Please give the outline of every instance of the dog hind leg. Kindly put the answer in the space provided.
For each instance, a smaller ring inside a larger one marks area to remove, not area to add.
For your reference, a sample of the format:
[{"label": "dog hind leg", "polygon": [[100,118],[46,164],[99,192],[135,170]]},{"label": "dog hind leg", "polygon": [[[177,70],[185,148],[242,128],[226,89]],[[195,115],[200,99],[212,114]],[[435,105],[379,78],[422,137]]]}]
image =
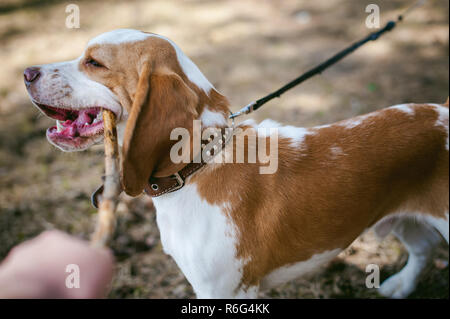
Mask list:
[{"label": "dog hind leg", "polygon": [[409,257],[407,263],[401,271],[385,280],[379,289],[379,293],[385,297],[396,298],[405,298],[413,292],[417,285],[420,275],[427,265],[434,247],[439,243],[441,239],[437,231],[432,227],[426,223],[419,222],[419,219],[405,217],[396,222],[392,230],[394,234],[404,245],[409,253]]},{"label": "dog hind leg", "polygon": [[449,215],[450,214],[446,213],[446,218],[438,218],[430,216],[425,217],[425,221],[431,225],[439,231],[444,239],[449,243]]}]

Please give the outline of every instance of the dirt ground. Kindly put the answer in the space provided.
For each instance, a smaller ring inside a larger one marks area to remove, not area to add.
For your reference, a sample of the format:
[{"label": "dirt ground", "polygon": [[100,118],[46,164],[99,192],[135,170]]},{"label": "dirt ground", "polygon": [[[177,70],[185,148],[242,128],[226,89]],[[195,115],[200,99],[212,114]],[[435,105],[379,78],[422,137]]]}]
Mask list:
[{"label": "dirt ground", "polygon": [[[82,153],[61,153],[45,140],[45,129],[55,122],[39,114],[29,101],[23,84],[22,73],[27,66],[71,59],[79,56],[88,40],[99,33],[120,27],[135,28],[162,34],[174,40],[194,61],[217,88],[231,100],[234,110],[268,93],[370,31],[365,26],[365,6],[371,2],[380,5],[382,23],[392,18],[413,1],[369,0],[323,0],[317,1],[233,0],[74,1],[81,9],[81,29],[67,29],[65,25],[67,1],[51,0],[1,0],[0,8],[0,261],[13,246],[46,230],[56,228],[87,239],[93,228],[97,211],[90,206],[89,195],[99,185],[103,169],[103,154],[101,145]],[[396,104],[408,102],[444,102],[448,95],[449,75],[449,1],[435,0],[413,13],[396,31],[365,47],[324,73],[267,105],[253,116],[258,121],[268,117],[287,124],[309,126],[328,123]],[[194,298],[193,291],[171,258],[162,252],[153,206],[149,198],[123,198],[119,208],[118,230],[113,246],[117,261],[117,272],[109,294],[109,298]],[[309,278],[299,279],[273,290],[261,292],[261,298],[379,298],[375,289],[365,288],[365,266],[371,262],[380,265],[382,280],[399,270],[405,264],[407,256],[401,244],[391,236],[380,244],[370,231],[354,243],[334,261]],[[448,246],[443,244],[436,250],[429,268],[412,298],[449,298]]]}]

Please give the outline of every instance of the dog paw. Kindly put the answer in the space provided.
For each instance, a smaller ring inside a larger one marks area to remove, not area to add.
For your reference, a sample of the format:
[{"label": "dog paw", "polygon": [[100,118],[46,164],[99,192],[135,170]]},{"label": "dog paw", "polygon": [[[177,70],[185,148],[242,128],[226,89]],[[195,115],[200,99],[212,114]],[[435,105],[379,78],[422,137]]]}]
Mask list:
[{"label": "dog paw", "polygon": [[401,299],[405,298],[413,292],[415,288],[415,282],[409,278],[405,278],[408,276],[404,276],[404,273],[399,273],[390,277],[383,282],[379,289],[379,293],[383,296],[389,298],[397,299]]}]

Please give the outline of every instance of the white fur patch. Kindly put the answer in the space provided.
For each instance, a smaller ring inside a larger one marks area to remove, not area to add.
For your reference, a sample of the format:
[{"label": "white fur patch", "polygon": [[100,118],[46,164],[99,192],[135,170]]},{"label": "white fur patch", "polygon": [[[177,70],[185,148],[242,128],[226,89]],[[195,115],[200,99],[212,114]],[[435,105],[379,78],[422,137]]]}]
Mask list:
[{"label": "white fur patch", "polygon": [[344,154],[342,148],[337,146],[334,146],[330,148],[331,156],[332,154],[332,159],[335,159],[341,155],[343,155]]},{"label": "white fur patch", "polygon": [[418,213],[409,213],[400,211],[400,212],[395,213],[387,216],[378,221],[373,227],[375,233],[379,239],[382,239],[391,232],[392,229],[399,223],[406,219],[414,219],[418,223],[423,223],[435,228],[442,236],[448,243],[449,239],[449,213],[447,212],[444,218],[439,218],[428,214]]},{"label": "white fur patch", "polygon": [[66,62],[40,65],[41,71],[41,75],[40,79],[34,86],[36,93],[32,96],[32,100],[36,100],[39,103],[52,106],[77,110],[90,107],[101,107],[112,110],[120,118],[122,115],[122,108],[118,99],[112,91],[101,83],[92,80],[79,70],[79,65],[81,58]]},{"label": "white fur patch", "polygon": [[284,126],[280,128],[279,129],[279,135],[282,137],[290,138],[292,141],[291,145],[294,147],[301,147],[307,135],[311,135],[316,134],[305,128],[290,126]]},{"label": "white fur patch", "polygon": [[296,148],[301,147],[307,135],[314,135],[314,132],[306,128],[290,126],[283,126],[277,122],[269,119],[268,119],[261,122],[256,128],[267,128],[265,129],[273,128],[277,128],[279,137],[291,139],[291,146]]},{"label": "white fur patch", "polygon": [[107,44],[115,44],[130,43],[135,42],[142,41],[148,38],[150,34],[147,34],[141,31],[130,29],[118,29],[108,32],[104,33],[92,39],[88,42],[88,46]]},{"label": "white fur patch", "polygon": [[[157,212],[157,221],[161,236],[164,251],[173,257],[194,289],[199,298],[235,298],[242,276],[242,267],[246,264],[243,260],[236,258],[237,229],[230,218],[226,218],[228,206],[210,205],[200,197],[195,184],[189,184],[176,192],[167,194],[153,199]],[[241,297],[246,294],[242,290]]]},{"label": "white fur patch", "polygon": [[379,115],[379,113],[378,112],[374,112],[368,114],[359,116],[346,120],[339,122],[337,125],[350,129],[357,127],[362,124],[366,121],[371,118]]},{"label": "white fur patch", "polygon": [[431,225],[438,230],[447,242],[448,244],[449,240],[449,213],[447,212],[445,218],[437,218],[433,216],[429,215],[424,215],[423,218],[427,223]]},{"label": "white fur patch", "polygon": [[[279,128],[283,126],[279,123],[275,121],[270,119],[265,119],[267,120],[263,120],[260,124],[257,125],[258,128]],[[253,121],[252,123],[254,123]]]},{"label": "white fur patch", "polygon": [[[399,105],[391,106],[391,107],[384,109],[380,111],[376,111],[368,114],[362,115],[346,120],[339,122],[337,125],[350,129],[357,127],[364,123],[368,120],[381,114],[379,113],[386,110],[397,110],[411,116],[414,116],[415,112],[413,106],[413,104],[401,104]],[[322,126],[325,127],[327,126]]]},{"label": "white fur patch", "polygon": [[191,59],[187,57],[179,47],[174,42],[167,38],[163,36],[152,34],[154,35],[150,35],[166,40],[173,46],[175,50],[177,55],[178,61],[183,71],[190,81],[195,84],[206,93],[208,94],[212,88],[214,89],[213,85],[209,81],[199,69],[192,61]]},{"label": "white fur patch", "polygon": [[282,267],[273,271],[268,275],[261,280],[261,288],[265,289],[275,287],[294,279],[303,275],[310,273],[314,271],[320,266],[328,262],[339,254],[343,250],[339,248],[332,250],[313,255],[310,259],[296,263],[292,265]]},{"label": "white fur patch", "polygon": [[430,104],[435,107],[437,112],[438,112],[438,118],[435,125],[439,127],[443,127],[445,131],[447,136],[446,143],[446,149],[449,150],[449,108],[436,104]]},{"label": "white fur patch", "polygon": [[401,105],[397,105],[389,107],[388,109],[391,109],[398,110],[406,114],[413,116],[415,115],[415,111],[413,107],[414,104],[399,104]]},{"label": "white fur patch", "polygon": [[117,134],[118,144],[121,148],[123,146],[124,134],[125,134],[126,122],[128,118],[128,114],[126,110],[124,108],[124,113],[121,118],[121,121],[117,123],[116,128],[117,126]]},{"label": "white fur patch", "polygon": [[403,243],[409,254],[408,261],[401,271],[391,276],[383,282],[379,289],[379,293],[384,296],[391,298],[405,298],[413,292],[417,285],[420,275],[426,267],[430,259],[433,248],[439,243],[440,239],[439,232],[443,233],[443,228],[446,228],[447,238],[448,241],[448,218],[446,222],[443,218],[436,218],[426,214],[399,214],[393,221],[392,225],[388,225],[388,230],[390,228],[397,238]]},{"label": "white fur patch", "polygon": [[200,117],[200,119],[202,122],[203,126],[212,127],[226,126],[227,125],[227,121],[222,112],[214,112],[210,110],[209,110],[208,106],[206,106],[203,111]]}]

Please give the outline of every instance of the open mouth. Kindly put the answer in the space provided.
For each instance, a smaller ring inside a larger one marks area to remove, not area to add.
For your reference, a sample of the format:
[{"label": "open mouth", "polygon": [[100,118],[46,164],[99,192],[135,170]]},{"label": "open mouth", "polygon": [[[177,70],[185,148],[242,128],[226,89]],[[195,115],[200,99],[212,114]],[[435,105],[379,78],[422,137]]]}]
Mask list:
[{"label": "open mouth", "polygon": [[98,140],[102,136],[103,132],[102,107],[91,107],[78,110],[60,108],[36,103],[37,106],[48,116],[56,120],[56,126],[53,126],[47,129],[47,136],[51,142],[66,150],[71,149],[78,149],[85,148],[86,144],[92,144]]}]

